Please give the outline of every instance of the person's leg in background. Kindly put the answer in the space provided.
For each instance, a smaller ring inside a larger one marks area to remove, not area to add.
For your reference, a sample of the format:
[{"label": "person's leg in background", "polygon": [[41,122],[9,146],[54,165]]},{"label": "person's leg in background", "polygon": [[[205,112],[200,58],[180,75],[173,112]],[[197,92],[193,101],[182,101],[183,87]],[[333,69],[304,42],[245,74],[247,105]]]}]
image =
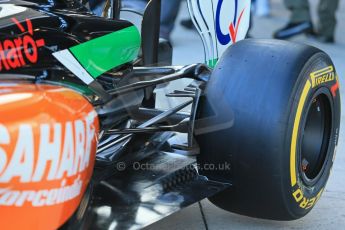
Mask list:
[{"label": "person's leg in background", "polygon": [[[168,40],[170,39],[170,35],[174,27],[175,22],[179,11],[181,0],[161,0],[161,22],[160,37]],[[122,7],[130,8],[141,11],[144,10],[145,7],[148,1],[149,0],[122,0]],[[101,15],[104,6],[105,0],[89,0],[90,7],[93,12],[97,15]]]},{"label": "person's leg in background", "polygon": [[148,2],[148,0],[122,0],[121,3],[122,4],[121,7],[123,8],[127,8],[132,9],[139,12],[143,12]]},{"label": "person's leg in background", "polygon": [[311,22],[310,9],[308,0],[284,0],[284,3],[287,9],[289,9],[291,13],[289,22],[295,24],[295,23],[299,23],[307,21]]},{"label": "person's leg in background", "polygon": [[339,3],[339,0],[320,0],[318,8],[319,19],[318,36],[318,40],[322,42],[331,43],[335,42],[334,41],[334,37],[336,24],[336,11],[338,7]]},{"label": "person's leg in background", "polygon": [[[165,39],[168,40],[170,39],[170,35],[174,27],[175,22],[178,14],[181,1],[182,0],[161,0],[161,19],[160,37]],[[139,10],[144,10],[145,7],[148,1],[149,0],[122,0],[122,6],[125,7],[134,9]]]},{"label": "person's leg in background", "polygon": [[[128,8],[133,9],[140,12],[144,11],[145,8],[148,0],[122,0],[121,2],[122,6],[120,7],[124,8]],[[105,6],[106,0],[88,0],[90,8],[93,13],[98,16],[102,16],[103,10]]]},{"label": "person's leg in background", "polygon": [[104,0],[89,0],[88,3],[89,1],[89,6],[91,10],[95,15],[100,16],[102,15],[103,9],[106,1]]},{"label": "person's leg in background", "polygon": [[161,0],[161,20],[160,37],[166,39],[166,40],[170,40],[170,35],[174,27],[177,16],[179,11],[181,0]]},{"label": "person's leg in background", "polygon": [[283,28],[277,31],[273,36],[278,39],[286,39],[293,36],[304,33],[312,33],[313,29],[313,26],[312,26],[310,13],[309,4],[308,0],[284,0],[284,2],[285,6],[289,9],[291,13],[289,23]]},{"label": "person's leg in background", "polygon": [[270,4],[270,0],[256,0],[255,9],[255,14],[260,17],[265,17],[270,15],[271,11]]}]

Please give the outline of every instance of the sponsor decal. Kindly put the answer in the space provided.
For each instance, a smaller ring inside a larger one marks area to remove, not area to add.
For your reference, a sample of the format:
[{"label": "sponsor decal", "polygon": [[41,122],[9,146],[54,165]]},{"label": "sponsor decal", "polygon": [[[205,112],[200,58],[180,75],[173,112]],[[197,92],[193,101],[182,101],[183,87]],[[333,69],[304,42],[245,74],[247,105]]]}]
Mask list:
[{"label": "sponsor decal", "polygon": [[[95,130],[93,126],[96,116],[96,112],[91,112],[83,120],[79,119],[72,122],[49,124],[43,124],[39,125],[39,135],[34,135],[34,127],[29,124],[19,124],[18,131],[16,137],[11,136],[9,129],[4,125],[0,124],[0,184],[5,183],[10,184],[14,179],[20,183],[35,183],[45,181],[60,181],[59,186],[45,189],[16,190],[9,187],[0,190],[0,206],[12,206],[20,207],[25,204],[36,207],[41,206],[47,206],[62,203],[77,197],[81,194],[81,188],[83,181],[79,176],[86,171],[92,160],[91,144],[95,135]],[[13,151],[9,152],[2,148],[3,144],[10,145],[14,145]],[[71,186],[66,184],[68,178],[73,178]],[[34,147],[38,141],[37,148]]]},{"label": "sponsor decal", "polygon": [[11,39],[7,39],[0,42],[0,70],[6,70],[15,69],[26,65],[29,63],[36,63],[38,60],[38,48],[45,45],[44,39],[34,39],[34,34],[35,30],[33,28],[31,20],[26,19],[26,28],[15,18],[10,19],[15,23],[20,31],[23,35],[16,38]]},{"label": "sponsor decal", "polygon": [[0,206],[8,206],[23,207],[24,203],[28,202],[34,207],[49,206],[63,203],[75,198],[76,198],[80,195],[83,182],[78,177],[73,184],[69,186],[64,183],[59,188],[38,190],[12,190],[8,188],[0,189]]},{"label": "sponsor decal", "polygon": [[333,66],[329,66],[325,68],[314,72],[310,74],[310,76],[312,84],[312,88],[314,88],[325,83],[333,81],[336,79],[335,75],[334,68]]},{"label": "sponsor decal", "polygon": [[[99,129],[98,116],[90,103],[81,95],[69,89],[57,86],[22,84],[14,85],[0,85],[0,147],[0,219],[3,229],[58,229],[67,219],[71,217],[78,207],[91,178],[93,171]],[[17,216],[21,216],[21,221],[16,221]]]},{"label": "sponsor decal", "polygon": [[319,193],[315,196],[311,198],[306,198],[303,192],[300,188],[298,188],[293,192],[292,196],[293,195],[294,200],[298,203],[300,208],[305,209],[309,209],[313,207],[321,197],[322,193],[323,193],[324,189],[321,189]]},{"label": "sponsor decal", "polygon": [[223,2],[223,0],[219,0],[217,5],[216,14],[216,23],[215,21],[216,27],[216,33],[218,41],[223,45],[226,45],[230,43],[230,42],[235,43],[236,41],[239,25],[240,25],[245,8],[243,9],[242,10],[239,16],[240,17],[237,17],[238,9],[238,0],[234,0],[235,8],[235,12],[233,21],[229,23],[229,32],[225,34],[224,35],[221,29],[221,13]]}]

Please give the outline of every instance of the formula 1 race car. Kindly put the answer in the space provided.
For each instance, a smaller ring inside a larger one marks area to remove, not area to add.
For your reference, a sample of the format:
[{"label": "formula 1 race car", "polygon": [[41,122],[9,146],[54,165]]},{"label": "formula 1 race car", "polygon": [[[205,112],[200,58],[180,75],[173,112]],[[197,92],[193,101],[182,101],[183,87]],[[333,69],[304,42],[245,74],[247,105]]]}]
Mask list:
[{"label": "formula 1 race car", "polygon": [[[168,41],[159,39],[160,0],[149,1],[139,26],[120,18],[122,8],[119,0],[106,1],[103,17],[94,16],[88,8],[88,3],[71,0],[0,1],[0,229],[136,229],[144,227],[185,207],[206,198],[219,207],[228,211],[254,217],[278,220],[293,220],[305,216],[315,205],[322,195],[332,167],[338,140],[340,120],[340,101],[338,77],[330,57],[319,49],[301,44],[275,40],[244,39],[249,26],[250,0],[187,0],[192,20],[200,34],[205,48],[205,63],[177,67],[171,64],[172,48]],[[167,87],[170,82],[184,78],[192,80],[182,89],[172,89],[165,97],[180,98],[181,104],[165,110],[157,108],[156,87]]]}]

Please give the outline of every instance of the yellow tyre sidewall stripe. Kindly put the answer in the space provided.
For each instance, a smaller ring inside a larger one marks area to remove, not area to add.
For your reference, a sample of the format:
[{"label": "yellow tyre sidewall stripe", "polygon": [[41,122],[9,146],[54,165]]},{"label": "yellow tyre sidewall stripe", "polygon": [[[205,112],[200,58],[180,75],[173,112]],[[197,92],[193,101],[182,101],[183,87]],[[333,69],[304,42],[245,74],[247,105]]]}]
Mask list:
[{"label": "yellow tyre sidewall stripe", "polygon": [[301,118],[304,106],[309,92],[312,87],[311,83],[308,79],[304,87],[299,101],[297,110],[293,127],[290,155],[290,175],[292,188],[296,185],[297,181],[296,164],[296,159],[297,145],[299,133],[299,128],[301,120]]}]

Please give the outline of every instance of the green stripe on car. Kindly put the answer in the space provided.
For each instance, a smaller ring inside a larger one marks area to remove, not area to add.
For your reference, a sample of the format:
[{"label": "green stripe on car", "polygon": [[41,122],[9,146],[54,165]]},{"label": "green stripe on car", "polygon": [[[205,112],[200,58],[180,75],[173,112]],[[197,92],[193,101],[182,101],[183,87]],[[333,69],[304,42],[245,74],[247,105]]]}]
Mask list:
[{"label": "green stripe on car", "polygon": [[94,79],[106,72],[121,65],[132,61],[136,59],[138,55],[141,41],[140,36],[138,29],[134,26],[131,26],[126,28],[106,35],[101,37],[96,38],[84,43],[77,45],[73,47],[69,48],[70,51],[79,62],[85,69]]},{"label": "green stripe on car", "polygon": [[218,61],[218,58],[214,59],[212,59],[207,62],[209,63],[207,63],[209,67],[213,69],[216,65]]}]

